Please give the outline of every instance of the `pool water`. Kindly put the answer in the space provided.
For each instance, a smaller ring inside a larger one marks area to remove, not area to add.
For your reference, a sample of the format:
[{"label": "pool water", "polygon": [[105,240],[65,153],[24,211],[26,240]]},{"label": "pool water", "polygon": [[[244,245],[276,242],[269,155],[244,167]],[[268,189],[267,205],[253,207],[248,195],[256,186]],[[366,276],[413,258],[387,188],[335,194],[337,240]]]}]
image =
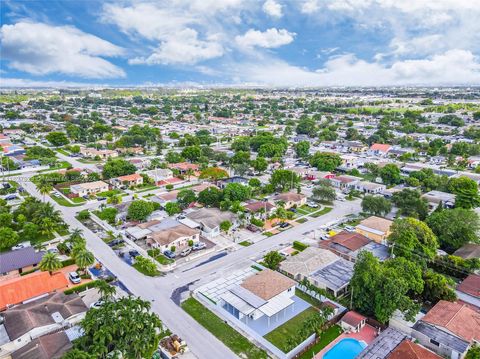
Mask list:
[{"label": "pool water", "polygon": [[353,338],[346,338],[341,340],[326,353],[323,355],[323,359],[354,359],[366,346],[366,344],[359,341]]}]

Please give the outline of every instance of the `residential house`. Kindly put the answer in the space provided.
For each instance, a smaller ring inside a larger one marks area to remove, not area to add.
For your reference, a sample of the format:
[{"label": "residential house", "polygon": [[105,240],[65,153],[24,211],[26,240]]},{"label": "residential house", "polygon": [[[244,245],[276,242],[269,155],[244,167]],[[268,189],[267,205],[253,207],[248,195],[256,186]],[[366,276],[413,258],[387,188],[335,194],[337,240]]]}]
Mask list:
[{"label": "residential house", "polygon": [[439,355],[454,358],[462,358],[471,346],[475,343],[480,342],[480,313],[461,303],[441,300],[420,320],[416,323],[412,329],[412,336],[422,345],[432,350]]},{"label": "residential house", "polygon": [[222,189],[226,187],[227,184],[232,183],[239,183],[243,185],[248,185],[249,180],[247,178],[239,176],[235,176],[227,178],[218,180],[217,182],[217,186]]},{"label": "residential house", "polygon": [[146,158],[133,158],[128,160],[128,162],[129,162],[135,166],[138,170],[143,170],[148,168],[151,164],[151,163],[150,159]]},{"label": "residential house", "polygon": [[387,246],[377,243],[370,239],[359,233],[343,231],[325,240],[324,240],[319,243],[320,247],[330,250],[337,255],[350,261],[355,262],[358,256],[361,251],[366,251],[370,252],[381,261],[385,260],[389,258],[389,251]]},{"label": "residential house", "polygon": [[173,178],[173,174],[172,170],[168,169],[164,169],[158,168],[157,169],[149,170],[150,171],[145,171],[145,173],[148,177],[152,179],[155,184],[155,185],[160,186],[168,183],[166,181]]},{"label": "residential house", "polygon": [[353,176],[347,175],[339,175],[341,176],[336,176],[329,179],[332,184],[332,186],[345,192],[347,192],[355,188],[355,185],[361,181],[361,178]]},{"label": "residential house", "polygon": [[442,357],[408,339],[405,339],[385,358],[390,359],[442,359]]},{"label": "residential house", "polygon": [[269,216],[275,211],[276,207],[271,203],[267,201],[253,201],[253,200],[244,205],[245,211],[251,216],[257,217],[260,218],[265,218]]},{"label": "residential house", "polygon": [[383,244],[387,244],[387,238],[390,233],[390,228],[393,223],[392,221],[379,217],[375,216],[371,216],[361,221],[355,228],[356,232],[361,234],[378,243]]},{"label": "residential house", "polygon": [[[358,359],[384,359],[388,357],[395,349],[399,345],[405,340],[407,336],[402,332],[395,329],[391,327],[389,327],[384,330],[380,332],[378,336],[360,353],[355,357]],[[411,359],[407,357],[406,359]]]},{"label": "residential house", "polygon": [[441,203],[444,208],[453,208],[455,205],[455,195],[451,193],[441,192],[443,191],[432,190],[422,195],[421,197],[427,200],[430,210],[433,210],[437,208],[440,203]]},{"label": "residential house", "polygon": [[61,359],[67,351],[73,347],[72,340],[76,339],[76,335],[69,337],[70,331],[59,331],[36,338],[31,341],[19,349],[11,353],[11,359]]},{"label": "residential house", "polygon": [[142,147],[137,146],[137,147],[119,148],[115,149],[120,153],[130,155],[140,155],[144,154],[144,150],[143,147]]},{"label": "residential house", "polygon": [[385,144],[373,143],[375,144],[372,144],[367,152],[369,155],[374,156],[384,157],[385,156],[388,154],[392,147],[391,145]]},{"label": "residential house", "polygon": [[127,175],[126,175],[111,179],[110,182],[114,188],[119,188],[126,185],[128,187],[141,185],[143,184],[143,178],[140,174],[136,173],[133,174]]},{"label": "residential house", "polygon": [[181,175],[185,175],[189,173],[189,171],[191,171],[195,173],[199,171],[199,166],[196,164],[194,164],[186,162],[182,162],[180,163],[169,164],[168,166],[171,170],[172,169],[178,170]]},{"label": "residential house", "polygon": [[68,286],[68,282],[64,274],[59,272],[52,274],[48,272],[37,272],[23,276],[0,281],[0,311],[5,309],[10,306],[16,305],[28,300],[53,292],[57,290],[66,288]]},{"label": "residential house", "polygon": [[3,326],[8,336],[9,341],[0,346],[0,357],[2,353],[12,353],[22,348],[30,343],[37,338],[49,334],[63,330],[79,323],[84,317],[88,308],[80,297],[76,294],[65,295],[62,291],[42,297],[24,304],[18,305],[8,309],[2,313],[3,321]]},{"label": "residential house", "polygon": [[480,258],[480,244],[472,243],[467,243],[461,247],[453,253],[456,256],[458,256],[464,259]]},{"label": "residential house", "polygon": [[471,274],[463,280],[456,288],[456,293],[459,300],[460,301],[470,304],[476,307],[480,310],[480,275],[475,274]]},{"label": "residential house", "polygon": [[366,317],[354,311],[349,311],[341,318],[339,322],[342,329],[346,332],[353,332],[357,333],[365,326],[366,322]]},{"label": "residential house", "polygon": [[291,192],[285,192],[274,196],[272,199],[275,203],[282,202],[285,204],[283,208],[288,209],[294,207],[299,207],[305,205],[307,201],[307,197],[304,194]]},{"label": "residential house", "polygon": [[37,251],[32,247],[27,247],[16,250],[0,253],[0,280],[16,277],[20,275],[21,273],[30,271],[35,269],[42,258],[45,252],[41,251]]},{"label": "residential house", "polygon": [[178,222],[178,225],[148,234],[146,238],[147,244],[154,248],[159,248],[163,252],[169,249],[173,246],[177,248],[181,248],[189,245],[190,240],[194,243],[199,242],[200,231],[196,229],[192,228]]},{"label": "residential house", "polygon": [[239,226],[238,216],[231,212],[227,211],[221,211],[216,208],[201,208],[201,209],[191,212],[186,215],[186,219],[180,219],[179,221],[184,224],[191,228],[199,228],[202,235],[208,238],[212,238],[218,236],[220,233],[220,224],[225,221],[228,221],[232,223],[232,227],[230,228],[235,228]]},{"label": "residential house", "polygon": [[295,294],[295,290],[296,282],[293,280],[269,269],[265,269],[244,279],[242,283],[233,287],[221,295],[221,306],[236,318],[247,324],[267,318],[267,325],[270,325],[270,321],[272,317],[284,314],[293,306],[295,302],[292,298]]},{"label": "residential house", "polygon": [[98,157],[102,159],[114,158],[118,157],[118,152],[114,150],[110,150],[106,149],[100,150],[94,149],[96,148],[81,147],[80,149],[80,153],[83,157],[88,158],[93,158]]},{"label": "residential house", "polygon": [[356,189],[354,190],[360,191],[366,194],[372,194],[370,195],[376,194],[380,194],[382,193],[386,190],[386,186],[384,184],[380,184],[367,181],[361,181],[357,183],[356,183],[354,188]]},{"label": "residential house", "polygon": [[94,181],[96,182],[78,183],[80,184],[71,185],[70,188],[71,193],[70,194],[71,197],[82,197],[96,194],[102,192],[109,191],[109,185],[102,181]]},{"label": "residential house", "polygon": [[319,288],[327,290],[327,292],[335,296],[338,296],[346,292],[349,282],[353,275],[353,263],[338,256],[329,250],[312,247],[308,247],[303,251],[294,256],[290,256],[280,264],[280,270],[287,275],[299,281],[306,279],[312,284]]}]

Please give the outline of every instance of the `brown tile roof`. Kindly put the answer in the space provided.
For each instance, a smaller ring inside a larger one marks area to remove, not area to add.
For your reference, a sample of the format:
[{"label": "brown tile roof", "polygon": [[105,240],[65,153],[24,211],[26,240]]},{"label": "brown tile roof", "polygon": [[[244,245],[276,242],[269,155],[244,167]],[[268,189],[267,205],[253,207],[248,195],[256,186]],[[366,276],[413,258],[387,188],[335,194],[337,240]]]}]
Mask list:
[{"label": "brown tile roof", "polygon": [[409,340],[405,339],[386,357],[389,359],[441,359],[442,357],[415,343]]},{"label": "brown tile roof", "polygon": [[241,284],[242,287],[248,290],[264,300],[269,300],[279,294],[290,288],[296,284],[295,281],[275,271],[268,269],[266,269],[256,274],[246,278]]},{"label": "brown tile roof", "polygon": [[371,242],[371,240],[364,236],[358,233],[352,232],[343,231],[330,238],[331,241],[340,245],[347,248],[352,251],[355,251],[361,248],[367,244]]},{"label": "brown tile roof", "polygon": [[255,213],[265,208],[266,208],[267,211],[269,211],[274,208],[274,205],[268,202],[257,201],[246,204],[244,207],[250,212]]},{"label": "brown tile roof", "polygon": [[152,233],[146,237],[162,245],[167,245],[182,237],[190,237],[194,235],[199,233],[199,231],[195,229],[190,228],[182,224],[178,224],[180,225],[163,230]]},{"label": "brown tile roof", "polygon": [[64,331],[54,333],[49,334],[33,340],[21,348],[12,353],[11,358],[14,359],[61,359],[65,352],[72,348],[72,344]]},{"label": "brown tile roof", "polygon": [[476,258],[480,258],[480,244],[468,243],[463,246],[453,253],[456,257],[457,256],[461,257],[465,259]]},{"label": "brown tile roof", "polygon": [[388,232],[393,222],[389,220],[379,217],[375,216],[371,216],[361,221],[359,224],[360,225],[376,230],[383,232]]},{"label": "brown tile roof", "polygon": [[383,144],[375,143],[370,148],[371,150],[384,152],[388,152],[391,147],[391,146],[387,144]]},{"label": "brown tile roof", "polygon": [[480,297],[480,277],[479,275],[471,274],[466,278],[457,286],[457,290],[475,297]]},{"label": "brown tile roof", "polygon": [[143,177],[139,174],[137,173],[133,173],[135,174],[126,175],[118,177],[117,179],[123,182],[124,181],[135,181]]},{"label": "brown tile roof", "polygon": [[22,304],[9,309],[4,312],[4,326],[11,340],[15,340],[31,330],[35,328],[56,323],[51,314],[58,312],[65,319],[80,313],[86,312],[88,308],[80,297],[76,294],[66,295],[61,291],[26,304]]},{"label": "brown tile roof", "polygon": [[63,273],[55,273],[51,275],[47,272],[36,272],[28,275],[0,282],[0,310],[4,309],[9,305],[18,304],[26,300],[63,288],[67,287],[68,281]]},{"label": "brown tile roof", "polygon": [[359,325],[362,322],[360,321],[366,320],[366,317],[354,311],[350,311],[346,313],[341,320],[342,321],[350,325],[355,327]]},{"label": "brown tile roof", "polygon": [[422,318],[422,321],[444,328],[461,338],[469,342],[470,342],[474,339],[478,341],[480,340],[480,313],[476,312],[469,307],[460,303],[452,302],[441,300]]},{"label": "brown tile roof", "polygon": [[289,201],[297,202],[301,201],[304,197],[305,199],[305,195],[291,192],[287,192],[285,193],[281,193],[277,195],[273,198],[276,201],[280,201],[291,202]]}]

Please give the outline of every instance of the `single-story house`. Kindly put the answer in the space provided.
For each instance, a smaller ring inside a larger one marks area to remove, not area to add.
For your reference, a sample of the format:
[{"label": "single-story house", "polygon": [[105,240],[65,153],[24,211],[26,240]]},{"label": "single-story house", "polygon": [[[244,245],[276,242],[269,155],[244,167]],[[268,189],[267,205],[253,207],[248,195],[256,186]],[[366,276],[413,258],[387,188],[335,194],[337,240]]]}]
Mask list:
[{"label": "single-story house", "polygon": [[37,265],[42,259],[45,252],[41,251],[37,251],[32,247],[27,247],[16,250],[0,253],[0,277],[3,279],[17,276],[22,273],[35,269]]},{"label": "single-story house", "polygon": [[127,175],[126,175],[111,179],[110,182],[115,188],[118,188],[124,185],[129,187],[131,186],[135,186],[142,185],[143,183],[143,178],[140,174],[136,173],[133,174]]},{"label": "single-story house", "polygon": [[198,172],[199,168],[200,167],[196,164],[194,164],[186,162],[182,162],[180,163],[169,164],[168,166],[171,170],[172,169],[178,170],[180,174],[185,175],[183,174],[187,174],[188,171]]},{"label": "single-story house", "polygon": [[273,197],[272,200],[276,203],[280,202],[284,202],[285,204],[284,208],[287,209],[294,207],[294,206],[299,207],[306,204],[307,200],[307,197],[303,194],[295,193],[291,192],[287,192],[285,193],[281,193]]},{"label": "single-story house", "polygon": [[421,197],[427,200],[430,209],[432,210],[437,208],[440,203],[442,203],[443,208],[453,208],[455,205],[455,195],[451,193],[444,192],[435,190],[432,190],[422,195]]},{"label": "single-story house", "polygon": [[405,339],[385,358],[390,359],[442,359],[442,357],[420,345],[419,345],[412,341],[407,339]]},{"label": "single-story house", "polygon": [[76,331],[67,329],[41,336],[34,339],[24,346],[11,354],[11,359],[59,359],[63,358],[64,354],[73,347],[72,340],[76,339],[76,334],[70,335]]},{"label": "single-story house", "polygon": [[260,215],[260,217],[263,217],[271,215],[275,210],[276,208],[273,204],[267,201],[252,201],[244,205],[245,211],[251,215],[256,216]]},{"label": "single-story house", "polygon": [[480,342],[480,313],[470,308],[468,305],[456,302],[451,302],[440,300],[424,317],[413,326],[412,331],[412,336],[422,345],[432,350],[439,355],[454,358],[462,358],[471,346],[475,343]]},{"label": "single-story house", "polygon": [[379,335],[360,353],[356,357],[356,359],[386,359],[395,349],[407,336],[402,332],[391,327],[387,327],[386,329],[379,333]]},{"label": "single-story house", "polygon": [[378,194],[382,193],[386,190],[386,186],[384,184],[380,184],[367,181],[361,181],[357,183],[356,183],[354,187],[357,190],[367,194]]},{"label": "single-story house", "polygon": [[83,157],[90,158],[100,157],[102,159],[114,158],[118,157],[118,152],[114,150],[110,150],[106,149],[100,150],[94,149],[96,148],[81,147],[80,149],[80,153]]},{"label": "single-story house", "polygon": [[365,236],[378,243],[385,244],[387,243],[387,238],[390,233],[390,228],[393,223],[392,221],[379,217],[375,216],[371,216],[361,221],[355,228],[356,232],[361,234]]},{"label": "single-story house", "polygon": [[358,332],[365,326],[366,322],[366,317],[354,311],[348,311],[340,320],[340,325],[343,330],[347,332],[353,332],[357,333]]},{"label": "single-story house", "polygon": [[225,221],[228,221],[232,223],[232,227],[230,228],[235,228],[239,226],[238,216],[231,212],[227,211],[222,211],[216,208],[202,208],[200,209],[189,213],[185,216],[189,221],[182,220],[181,218],[180,222],[183,223],[191,228],[199,228],[202,235],[208,238],[212,238],[220,234],[220,224]]},{"label": "single-story house", "polygon": [[217,182],[217,186],[222,189],[226,187],[227,184],[232,183],[239,183],[244,185],[248,185],[249,180],[247,178],[240,176],[235,176],[227,178],[218,180]]},{"label": "single-story house", "polygon": [[247,324],[265,317],[267,317],[268,324],[270,324],[270,318],[277,315],[285,312],[295,304],[292,298],[295,294],[295,281],[275,271],[269,269],[265,269],[244,279],[240,284],[233,287],[221,295],[221,303],[222,307],[238,319]]},{"label": "single-story house", "polygon": [[155,231],[147,235],[146,238],[147,244],[155,248],[159,248],[163,252],[169,249],[173,246],[177,248],[180,248],[188,245],[190,240],[195,243],[199,241],[200,231],[196,229],[192,228],[178,222],[178,225],[158,231]]},{"label": "single-story house", "polygon": [[480,275],[475,274],[471,274],[467,277],[457,286],[456,291],[458,299],[464,302],[471,304],[480,309]]},{"label": "single-story house", "polygon": [[161,184],[165,180],[173,178],[173,173],[170,169],[166,169],[158,168],[156,169],[150,170],[145,172],[146,175],[153,180],[153,181],[157,186]]},{"label": "single-story house", "polygon": [[3,319],[3,325],[8,337],[9,341],[0,346],[0,353],[17,351],[38,337],[52,333],[79,323],[83,318],[88,310],[88,308],[80,297],[76,294],[66,295],[62,292],[51,294],[27,303],[18,305],[8,309],[2,313]]},{"label": "single-story house", "polygon": [[369,155],[378,156],[386,156],[393,146],[386,144],[373,143],[375,144],[372,144],[367,152]]},{"label": "single-story house", "polygon": [[92,195],[102,192],[109,191],[109,186],[106,182],[100,181],[94,181],[96,182],[91,182],[75,184],[70,186],[70,190],[72,197],[80,197]]},{"label": "single-story house", "polygon": [[361,181],[361,178],[353,176],[347,175],[339,175],[341,176],[336,176],[329,179],[332,184],[332,186],[339,189],[343,191],[348,191],[355,188],[355,185]]}]

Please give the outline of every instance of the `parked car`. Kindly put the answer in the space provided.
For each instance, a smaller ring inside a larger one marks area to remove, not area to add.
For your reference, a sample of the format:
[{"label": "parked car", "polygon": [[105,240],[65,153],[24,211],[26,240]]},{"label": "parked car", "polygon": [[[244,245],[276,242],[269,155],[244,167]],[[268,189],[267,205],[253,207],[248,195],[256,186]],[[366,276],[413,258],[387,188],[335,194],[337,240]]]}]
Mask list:
[{"label": "parked car", "polygon": [[288,228],[286,227],[290,226],[290,224],[286,222],[281,222],[283,223],[280,223],[279,227],[282,228]]},{"label": "parked car", "polygon": [[81,281],[81,279],[77,272],[69,272],[68,277],[70,281],[74,284],[79,284]]},{"label": "parked car", "polygon": [[130,256],[134,258],[140,255],[140,253],[136,250],[131,250],[128,252]]},{"label": "parked car", "polygon": [[7,201],[14,200],[18,198],[15,194],[9,194],[11,195],[7,195],[4,199]]},{"label": "parked car", "polygon": [[176,254],[173,252],[169,250],[164,251],[163,253],[167,258],[172,259],[176,258]]},{"label": "parked car", "polygon": [[297,213],[297,209],[293,208],[289,208],[288,211],[295,213]]},{"label": "parked car", "polygon": [[87,195],[81,197],[85,199],[85,200],[89,200],[89,196]]},{"label": "parked car", "polygon": [[197,250],[201,250],[206,248],[206,244],[203,242],[197,242],[192,246],[192,250],[196,251]]},{"label": "parked car", "polygon": [[252,224],[248,224],[250,225],[247,225],[246,229],[250,231],[255,233],[260,231],[260,229],[254,225]]},{"label": "parked car", "polygon": [[105,197],[97,197],[97,201],[102,201],[108,199]]},{"label": "parked car", "polygon": [[120,244],[124,242],[124,240],[122,239],[115,239],[111,241],[108,244],[108,246],[113,247]]},{"label": "parked car", "polygon": [[319,207],[317,203],[309,201],[308,203],[307,201],[307,206],[311,208],[317,208]]},{"label": "parked car", "polygon": [[46,252],[52,253],[56,253],[58,254],[59,252],[57,248],[51,248],[46,250],[48,251]]},{"label": "parked car", "polygon": [[61,195],[57,192],[55,192],[51,195],[57,198],[61,198]]},{"label": "parked car", "polygon": [[24,242],[20,243],[16,245],[11,248],[13,250],[17,250],[29,247],[31,247],[31,243],[29,242]]},{"label": "parked car", "polygon": [[105,301],[101,299],[97,301],[91,304],[90,303],[90,308],[98,309],[99,308],[106,303],[105,302]]},{"label": "parked car", "polygon": [[355,228],[351,226],[347,225],[344,229],[349,232],[354,232],[355,230]]},{"label": "parked car", "polygon": [[189,247],[188,247],[184,249],[180,252],[180,256],[185,257],[189,255],[192,251],[193,250]]}]

